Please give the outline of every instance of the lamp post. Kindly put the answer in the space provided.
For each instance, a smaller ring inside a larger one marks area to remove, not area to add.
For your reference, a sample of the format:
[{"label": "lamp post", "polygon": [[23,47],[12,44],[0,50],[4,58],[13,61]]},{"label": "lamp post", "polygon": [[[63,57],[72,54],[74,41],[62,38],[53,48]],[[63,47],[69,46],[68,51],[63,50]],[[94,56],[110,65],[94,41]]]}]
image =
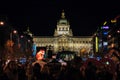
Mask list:
[{"label": "lamp post", "polygon": [[10,45],[12,48],[13,44],[13,34],[16,34],[18,32],[16,30],[12,30],[14,31],[10,32],[10,43],[11,41]]},{"label": "lamp post", "polygon": [[8,55],[7,56],[13,57],[14,52],[13,51],[14,40],[13,39],[13,34],[16,34],[18,32],[16,30],[12,30],[10,33],[10,38],[7,42],[7,46],[5,47],[7,47],[7,51]]},{"label": "lamp post", "polygon": [[2,27],[4,26],[4,22],[2,21],[0,21],[0,28],[1,26],[0,31],[0,58],[1,60],[4,55],[3,53],[4,51],[4,41],[2,35],[3,37],[3,32],[4,32]]}]

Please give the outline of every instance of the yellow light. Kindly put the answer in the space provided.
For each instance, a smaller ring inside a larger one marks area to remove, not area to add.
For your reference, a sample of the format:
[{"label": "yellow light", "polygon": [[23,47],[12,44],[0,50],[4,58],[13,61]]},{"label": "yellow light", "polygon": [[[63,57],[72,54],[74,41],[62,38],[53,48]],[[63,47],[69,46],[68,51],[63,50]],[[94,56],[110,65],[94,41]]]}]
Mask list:
[{"label": "yellow light", "polygon": [[96,48],[95,49],[97,53],[98,51],[98,37],[96,37],[95,40],[96,44],[95,42]]},{"label": "yellow light", "polygon": [[111,45],[112,49],[115,45],[113,42]]},{"label": "yellow light", "polygon": [[106,25],[107,23],[107,21],[105,21],[103,25]]},{"label": "yellow light", "polygon": [[115,19],[110,21],[112,22],[110,23],[116,23],[118,21]]}]

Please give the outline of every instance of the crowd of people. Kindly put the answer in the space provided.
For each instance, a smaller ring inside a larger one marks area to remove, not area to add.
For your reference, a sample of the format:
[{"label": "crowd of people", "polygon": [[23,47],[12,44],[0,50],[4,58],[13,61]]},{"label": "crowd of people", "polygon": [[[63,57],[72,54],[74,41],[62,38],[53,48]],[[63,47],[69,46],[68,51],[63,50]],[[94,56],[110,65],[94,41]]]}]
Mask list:
[{"label": "crowd of people", "polygon": [[[114,64],[114,65],[110,63],[108,64],[103,64],[98,66],[96,63],[91,60],[87,61],[83,61],[81,57],[77,57],[72,60],[68,62],[67,61],[67,65],[63,65],[55,59],[43,60],[39,60],[31,62],[32,61],[26,61],[26,63],[21,63],[14,60],[11,60],[7,63],[3,62],[5,61],[0,60],[0,80],[120,80],[120,63],[118,62]],[[111,66],[114,66],[114,68],[112,71]],[[39,61],[41,61],[44,63],[39,63]]]}]

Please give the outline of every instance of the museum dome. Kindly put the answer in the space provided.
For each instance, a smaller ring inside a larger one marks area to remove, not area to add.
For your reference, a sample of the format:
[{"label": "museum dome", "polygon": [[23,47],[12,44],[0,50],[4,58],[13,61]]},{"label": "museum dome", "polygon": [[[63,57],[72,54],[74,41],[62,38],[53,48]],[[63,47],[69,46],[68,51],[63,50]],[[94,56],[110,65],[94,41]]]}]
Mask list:
[{"label": "museum dome", "polygon": [[61,14],[61,18],[58,22],[57,24],[59,24],[68,25],[69,23],[67,19],[65,18],[65,14],[64,9]]}]

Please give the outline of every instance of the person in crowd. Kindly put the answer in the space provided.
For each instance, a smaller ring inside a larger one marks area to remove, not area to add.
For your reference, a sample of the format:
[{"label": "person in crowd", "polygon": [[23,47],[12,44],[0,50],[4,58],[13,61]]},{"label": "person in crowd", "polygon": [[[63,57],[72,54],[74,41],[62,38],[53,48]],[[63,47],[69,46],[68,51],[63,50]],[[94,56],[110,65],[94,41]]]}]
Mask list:
[{"label": "person in crowd", "polygon": [[26,72],[27,80],[32,80],[33,74],[33,69],[32,64],[28,64],[26,68]]},{"label": "person in crowd", "polygon": [[18,69],[17,65],[15,61],[11,61],[7,64],[6,65],[4,68],[3,73],[4,74],[2,79],[5,80],[18,80],[18,70],[16,69]]},{"label": "person in crowd", "polygon": [[42,76],[41,75],[41,67],[39,63],[35,63],[33,67],[33,75],[32,80],[41,80]]},{"label": "person in crowd", "polygon": [[27,77],[25,73],[26,73],[26,68],[25,67],[27,66],[20,63],[19,65],[18,63],[18,80],[27,80]]},{"label": "person in crowd", "polygon": [[97,69],[94,63],[90,61],[90,63],[89,61],[85,70],[86,80],[96,80],[96,71]]},{"label": "person in crowd", "polygon": [[48,65],[46,65],[48,64],[44,65],[42,72],[41,70],[42,78],[44,80],[53,80],[53,78],[54,77],[50,76],[50,69]]},{"label": "person in crowd", "polygon": [[118,63],[116,69],[117,76],[117,80],[120,80],[120,63]]}]

